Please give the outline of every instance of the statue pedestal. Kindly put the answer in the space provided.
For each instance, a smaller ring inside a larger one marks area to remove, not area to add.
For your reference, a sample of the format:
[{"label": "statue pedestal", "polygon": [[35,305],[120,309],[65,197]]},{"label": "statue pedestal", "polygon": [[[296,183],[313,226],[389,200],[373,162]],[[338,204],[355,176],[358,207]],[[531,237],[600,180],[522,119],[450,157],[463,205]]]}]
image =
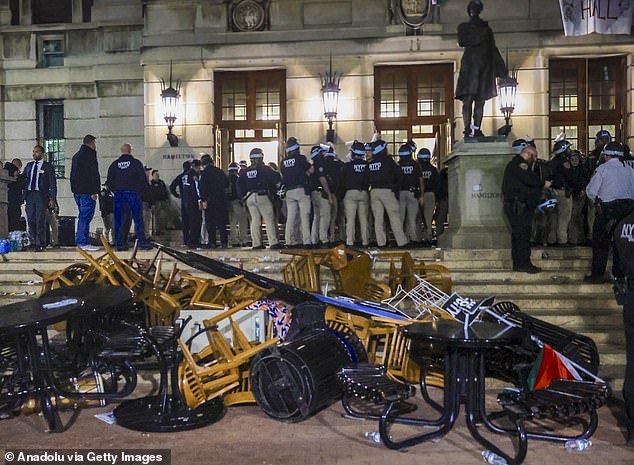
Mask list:
[{"label": "statue pedestal", "polygon": [[14,181],[14,179],[8,176],[7,171],[0,167],[0,238],[6,238],[8,234],[8,184]]},{"label": "statue pedestal", "polygon": [[449,228],[438,238],[438,245],[442,248],[469,249],[495,249],[510,248],[511,241],[503,210],[502,181],[504,169],[514,155],[514,151],[506,141],[478,142],[458,142],[447,160],[448,168],[449,198]]}]

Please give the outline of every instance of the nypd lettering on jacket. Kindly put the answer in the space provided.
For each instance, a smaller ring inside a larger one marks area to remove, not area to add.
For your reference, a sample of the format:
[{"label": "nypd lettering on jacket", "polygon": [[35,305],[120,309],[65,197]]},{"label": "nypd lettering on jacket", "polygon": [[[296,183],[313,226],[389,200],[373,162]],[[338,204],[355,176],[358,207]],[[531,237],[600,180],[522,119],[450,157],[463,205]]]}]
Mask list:
[{"label": "nypd lettering on jacket", "polygon": [[366,169],[367,165],[365,164],[353,164],[354,172],[357,173],[364,173]]},{"label": "nypd lettering on jacket", "polygon": [[634,224],[630,224],[624,223],[626,224],[623,224],[620,237],[622,238],[620,239],[625,239],[629,242],[634,242]]},{"label": "nypd lettering on jacket", "polygon": [[258,174],[257,168],[256,170],[250,170],[246,172],[246,175],[248,179],[256,179]]},{"label": "nypd lettering on jacket", "polygon": [[422,171],[422,175],[423,179],[430,179],[432,175],[432,171]]},{"label": "nypd lettering on jacket", "polygon": [[131,163],[130,161],[119,161],[117,164],[118,169],[123,170],[125,170],[129,168]]},{"label": "nypd lettering on jacket", "polygon": [[285,168],[291,168],[295,166],[296,160],[295,158],[288,158],[283,160],[283,164]]},{"label": "nypd lettering on jacket", "polygon": [[401,167],[403,174],[404,175],[409,176],[413,175],[414,171],[414,166],[412,165],[408,166],[401,166]]},{"label": "nypd lettering on jacket", "polygon": [[383,163],[381,162],[374,162],[367,165],[369,166],[369,170],[373,172],[376,172],[381,170]]}]

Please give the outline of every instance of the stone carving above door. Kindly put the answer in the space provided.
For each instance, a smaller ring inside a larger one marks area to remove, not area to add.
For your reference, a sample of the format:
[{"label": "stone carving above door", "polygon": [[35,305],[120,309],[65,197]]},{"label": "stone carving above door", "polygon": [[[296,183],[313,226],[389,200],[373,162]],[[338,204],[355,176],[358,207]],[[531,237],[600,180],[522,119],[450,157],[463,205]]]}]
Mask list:
[{"label": "stone carving above door", "polygon": [[229,6],[229,14],[230,30],[238,32],[248,32],[265,30],[269,28],[269,0],[232,0]]}]

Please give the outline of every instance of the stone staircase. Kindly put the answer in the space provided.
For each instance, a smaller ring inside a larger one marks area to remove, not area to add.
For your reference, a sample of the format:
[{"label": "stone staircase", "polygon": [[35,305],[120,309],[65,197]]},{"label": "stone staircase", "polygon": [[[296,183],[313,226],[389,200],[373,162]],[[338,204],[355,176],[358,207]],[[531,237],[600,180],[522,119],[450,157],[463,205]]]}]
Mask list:
[{"label": "stone staircase", "polygon": [[[621,308],[616,304],[610,284],[595,285],[585,284],[582,279],[589,268],[591,249],[578,247],[574,248],[533,248],[533,262],[545,270],[541,273],[533,275],[511,272],[512,264],[509,250],[462,250],[416,249],[410,251],[415,258],[443,264],[451,271],[455,291],[465,296],[482,298],[494,295],[498,301],[511,300],[527,313],[555,324],[592,337],[598,345],[601,356],[601,376],[611,381],[614,389],[621,390],[625,359],[624,338]],[[83,259],[73,248],[62,248],[38,253],[24,252],[8,254],[6,262],[0,261],[0,305],[39,294],[40,280],[32,269],[48,273]],[[199,253],[281,280],[281,271],[287,259],[286,255],[267,250],[229,249],[218,251],[203,251]],[[381,279],[389,269],[387,262],[379,260],[375,263],[375,274]],[[162,257],[163,265],[169,268],[173,261],[170,257]],[[140,257],[151,258],[155,252],[143,252]]]}]

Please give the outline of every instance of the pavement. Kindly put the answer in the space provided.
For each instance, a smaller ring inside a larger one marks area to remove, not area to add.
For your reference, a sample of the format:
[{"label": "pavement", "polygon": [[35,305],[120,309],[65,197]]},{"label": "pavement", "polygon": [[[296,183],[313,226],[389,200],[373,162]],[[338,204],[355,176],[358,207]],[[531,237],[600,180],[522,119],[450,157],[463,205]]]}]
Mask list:
[{"label": "pavement", "polygon": [[[471,437],[464,423],[464,415],[459,417],[455,428],[446,436],[438,441],[417,445],[404,452],[389,450],[383,446],[374,444],[364,437],[364,432],[377,431],[377,422],[343,419],[341,405],[337,402],[301,423],[283,423],[268,417],[256,405],[229,407],[223,419],[212,425],[197,430],[175,433],[144,433],[127,430],[119,426],[106,424],[94,417],[95,413],[112,411],[113,407],[81,410],[78,416],[65,432],[57,434],[44,433],[44,420],[37,415],[23,416],[0,422],[0,449],[17,448],[57,450],[62,449],[142,449],[148,453],[156,449],[170,449],[172,465],[231,465],[236,464],[257,465],[453,465],[485,464],[481,455],[482,449]],[[634,449],[623,448],[624,436],[617,419],[621,411],[616,403],[601,408],[599,428],[592,439],[593,445],[584,452],[568,453],[561,444],[530,440],[525,465],[634,465]],[[415,429],[400,425],[391,431],[398,439]],[[498,436],[485,435],[500,444],[508,452],[512,442]],[[495,399],[495,392],[490,392],[489,399]],[[4,456],[4,450],[0,455],[0,465]]]}]

